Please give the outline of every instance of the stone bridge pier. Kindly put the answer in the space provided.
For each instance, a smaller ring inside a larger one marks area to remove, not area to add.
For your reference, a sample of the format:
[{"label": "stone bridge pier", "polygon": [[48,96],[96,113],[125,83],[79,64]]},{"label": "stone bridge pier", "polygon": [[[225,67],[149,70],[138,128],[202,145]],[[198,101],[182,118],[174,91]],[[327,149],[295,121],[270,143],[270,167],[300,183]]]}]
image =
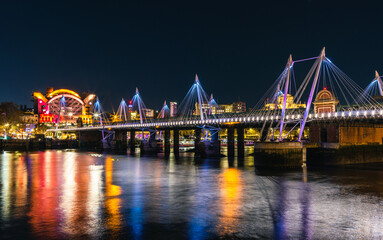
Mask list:
[{"label": "stone bridge pier", "polygon": [[116,130],[114,135],[115,145],[115,150],[121,152],[126,152],[128,147],[127,134],[127,130]]},{"label": "stone bridge pier", "polygon": [[102,132],[100,131],[80,131],[79,133],[78,131],[79,147],[80,149],[91,150],[96,150],[98,151],[103,150],[102,136]]},{"label": "stone bridge pier", "polygon": [[156,138],[157,134],[157,131],[151,131],[150,134],[150,136],[148,140],[146,139],[142,140],[141,145],[141,154],[152,154],[154,155],[160,152],[161,151],[159,143]]}]

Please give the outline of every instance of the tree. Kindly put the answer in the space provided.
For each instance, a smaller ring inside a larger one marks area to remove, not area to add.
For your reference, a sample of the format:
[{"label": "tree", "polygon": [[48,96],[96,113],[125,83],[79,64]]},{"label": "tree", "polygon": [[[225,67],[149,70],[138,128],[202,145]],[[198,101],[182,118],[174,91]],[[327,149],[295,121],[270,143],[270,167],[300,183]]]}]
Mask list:
[{"label": "tree", "polygon": [[5,124],[7,123],[12,124],[17,123],[21,121],[21,117],[23,114],[24,113],[20,110],[18,105],[14,103],[10,102],[2,102],[0,105],[0,124]]}]

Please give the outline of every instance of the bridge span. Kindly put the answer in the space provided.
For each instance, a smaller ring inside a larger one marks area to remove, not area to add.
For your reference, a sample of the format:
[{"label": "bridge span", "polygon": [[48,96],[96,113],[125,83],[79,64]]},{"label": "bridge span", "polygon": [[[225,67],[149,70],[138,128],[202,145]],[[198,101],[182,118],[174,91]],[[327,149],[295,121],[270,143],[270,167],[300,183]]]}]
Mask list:
[{"label": "bridge span", "polygon": [[[197,75],[194,83],[186,95],[180,106],[180,110],[176,117],[170,117],[166,101],[157,119],[149,118],[146,113],[146,108],[140,93],[137,88],[131,102],[131,109],[122,99],[117,113],[110,119],[105,114],[98,99],[93,108],[93,120],[91,124],[85,125],[81,122],[76,126],[69,126],[63,121],[57,123],[55,128],[48,129],[47,133],[54,137],[64,132],[71,132],[76,133],[81,146],[107,148],[125,150],[130,146],[130,151],[134,154],[137,141],[135,133],[142,132],[150,133],[146,139],[142,133],[141,152],[158,152],[163,144],[165,156],[170,156],[170,137],[173,136],[174,154],[179,155],[179,132],[185,130],[193,130],[195,150],[196,156],[221,156],[221,132],[225,129],[228,149],[227,156],[231,157],[235,156],[244,157],[245,128],[257,128],[258,136],[255,140],[254,153],[282,156],[281,165],[289,158],[296,158],[297,153],[305,155],[293,163],[300,164],[305,163],[306,149],[320,149],[328,154],[327,150],[342,149],[359,146],[383,146],[383,83],[379,74],[375,71],[375,77],[365,90],[360,87],[328,59],[323,48],[318,57],[299,60],[294,61],[290,54],[286,65],[282,72],[250,112],[238,114],[217,114],[214,110],[217,104],[212,95],[208,97],[201,84]],[[315,61],[302,81],[297,80],[294,71],[297,64],[306,61]],[[139,117],[137,121],[132,120],[126,113],[135,108]],[[65,120],[65,98],[62,98],[59,111]],[[237,155],[234,151],[237,144]]]}]

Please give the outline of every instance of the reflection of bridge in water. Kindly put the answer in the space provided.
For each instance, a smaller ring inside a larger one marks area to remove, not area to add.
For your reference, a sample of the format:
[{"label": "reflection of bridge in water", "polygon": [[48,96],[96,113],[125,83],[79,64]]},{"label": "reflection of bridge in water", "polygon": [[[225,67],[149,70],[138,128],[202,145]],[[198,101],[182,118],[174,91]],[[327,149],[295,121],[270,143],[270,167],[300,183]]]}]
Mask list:
[{"label": "reflection of bridge in water", "polygon": [[[251,111],[247,113],[233,114],[215,114],[214,110],[217,104],[211,95],[210,99],[205,92],[197,76],[194,83],[180,105],[178,115],[174,117],[169,117],[169,107],[165,103],[156,119],[147,117],[146,107],[137,88],[132,101],[132,107],[138,111],[140,121],[132,121],[128,115],[128,106],[123,99],[115,116],[110,120],[102,110],[100,101],[96,101],[93,111],[93,124],[89,126],[68,127],[51,129],[47,132],[76,132],[81,146],[93,148],[113,148],[125,151],[130,146],[131,152],[135,152],[136,142],[136,132],[147,132],[148,138],[141,141],[141,150],[145,152],[157,152],[162,144],[167,157],[170,153],[170,139],[172,135],[174,155],[179,155],[180,131],[193,129],[195,153],[199,156],[219,156],[221,152],[220,133],[226,131],[227,154],[230,158],[235,155],[235,143],[237,143],[237,156],[244,157],[245,129],[250,128],[256,129],[258,134],[256,140],[255,149],[265,153],[306,152],[306,148],[331,149],[337,149],[349,146],[364,145],[382,145],[383,133],[383,106],[380,101],[383,95],[382,81],[377,71],[373,81],[365,90],[361,88],[328,59],[324,47],[318,57],[294,61],[290,55],[284,70]],[[294,70],[298,62],[315,61],[303,81],[297,81]],[[164,143],[159,145],[159,140]]]}]

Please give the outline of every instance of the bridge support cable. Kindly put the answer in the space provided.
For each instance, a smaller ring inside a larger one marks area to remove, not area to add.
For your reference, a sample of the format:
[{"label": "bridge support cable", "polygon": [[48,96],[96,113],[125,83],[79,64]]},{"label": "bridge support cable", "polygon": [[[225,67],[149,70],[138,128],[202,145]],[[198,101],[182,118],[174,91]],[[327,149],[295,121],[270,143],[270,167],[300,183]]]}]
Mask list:
[{"label": "bridge support cable", "polygon": [[124,101],[123,97],[118,108],[117,113],[114,117],[119,119],[114,119],[112,120],[120,122],[118,121],[126,122],[130,120],[131,120],[128,116],[128,104],[127,106],[125,99]]},{"label": "bridge support cable", "polygon": [[210,101],[199,80],[198,75],[196,75],[194,83],[191,87],[181,103],[179,109],[177,116],[178,120],[184,121],[191,120],[197,120],[201,122],[206,120],[209,118],[217,118],[212,112],[212,108],[215,101],[214,100]]}]

